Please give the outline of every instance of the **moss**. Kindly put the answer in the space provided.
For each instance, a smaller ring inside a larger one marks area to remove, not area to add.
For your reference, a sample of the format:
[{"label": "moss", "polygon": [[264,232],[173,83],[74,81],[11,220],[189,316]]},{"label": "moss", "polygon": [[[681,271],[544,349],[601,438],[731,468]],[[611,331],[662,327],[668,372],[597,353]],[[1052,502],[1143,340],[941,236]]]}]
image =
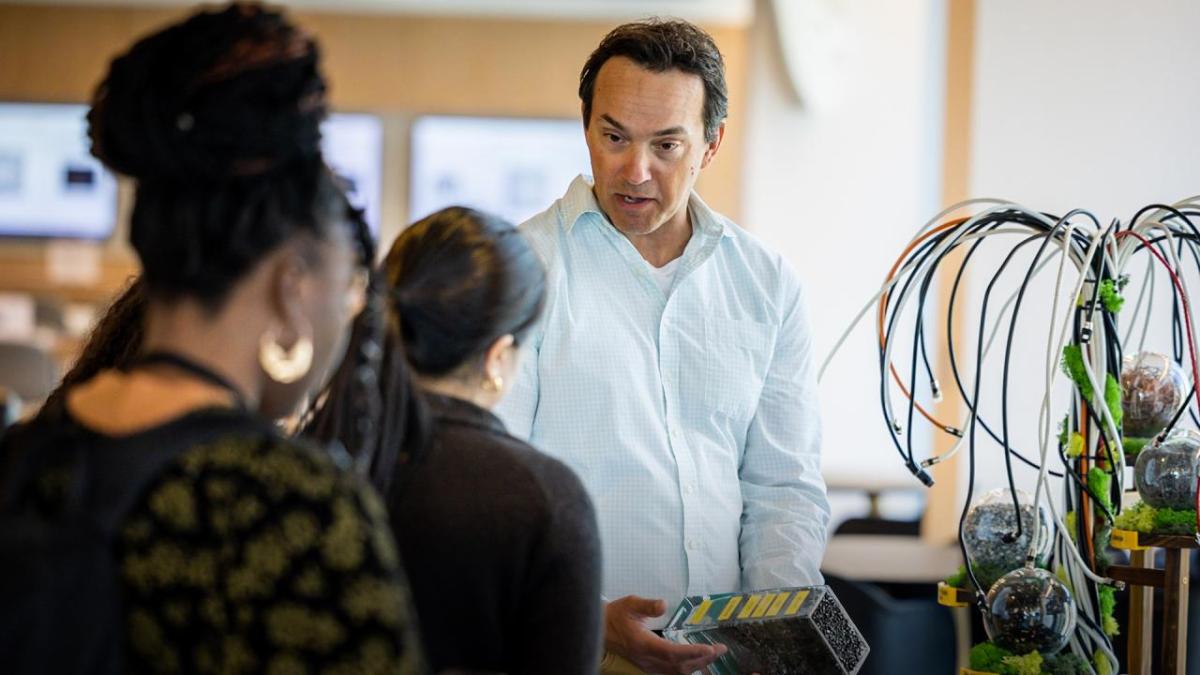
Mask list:
[{"label": "moss", "polygon": [[1011,655],[1003,657],[1002,661],[1012,675],[1041,675],[1044,658],[1036,650],[1022,656]]},{"label": "moss", "polygon": [[971,670],[1002,675],[1080,675],[1091,672],[1087,661],[1067,651],[1047,657],[1035,652],[1020,656],[990,642],[984,642],[973,646],[970,652],[969,665]]},{"label": "moss", "polygon": [[1105,470],[1094,466],[1089,469],[1087,480],[1090,489],[1099,504],[1103,506],[1105,510],[1111,512],[1113,506],[1110,492],[1111,488],[1112,476]]},{"label": "moss", "polygon": [[1072,432],[1066,452],[1067,456],[1072,458],[1079,457],[1083,454],[1084,446],[1084,440],[1081,434]]},{"label": "moss", "polygon": [[1122,394],[1120,384],[1116,377],[1110,373],[1106,375],[1105,386],[1105,404],[1111,414],[1114,425],[1119,434],[1122,427],[1123,419],[1123,409],[1121,403]]},{"label": "moss", "polygon": [[1066,513],[1064,517],[1064,523],[1067,528],[1069,536],[1075,541],[1077,537],[1077,515],[1075,511],[1071,510]]},{"label": "moss", "polygon": [[1191,534],[1196,532],[1197,524],[1196,520],[1197,516],[1195,509],[1180,510],[1168,508],[1159,508],[1155,515],[1154,532],[1168,534]]},{"label": "moss", "polygon": [[969,654],[970,669],[977,671],[999,673],[1003,663],[1003,659],[1012,655],[1012,653],[990,642],[983,642],[972,647]]},{"label": "moss", "polygon": [[1106,310],[1110,313],[1118,313],[1121,309],[1125,300],[1118,290],[1115,282],[1111,279],[1103,279],[1098,290],[1100,300]]},{"label": "moss", "polygon": [[[985,592],[1001,577],[1012,570],[991,565],[974,564],[972,568],[981,586],[981,590]],[[964,566],[960,565],[956,572],[947,577],[944,581],[947,585],[956,588],[970,588],[970,579]]]},{"label": "moss", "polygon": [[1155,518],[1155,509],[1144,502],[1140,501],[1126,508],[1116,516],[1116,526],[1121,529],[1145,533],[1153,533]]},{"label": "moss", "polygon": [[1112,666],[1108,659],[1101,650],[1097,650],[1093,656],[1093,661],[1097,675],[1113,675]]},{"label": "moss", "polygon": [[1125,453],[1127,463],[1132,462],[1145,446],[1154,440],[1151,438],[1125,437],[1123,440],[1123,446]]},{"label": "moss", "polygon": [[[1094,402],[1095,392],[1088,378],[1085,366],[1082,346],[1077,344],[1066,345],[1063,350],[1062,365],[1063,370],[1077,386],[1084,400],[1090,404]],[[1105,380],[1105,391],[1104,402],[1110,413],[1117,429],[1121,428],[1123,413],[1121,406],[1121,390],[1119,381],[1111,374],[1107,374]]]},{"label": "moss", "polygon": [[1196,530],[1196,511],[1192,509],[1181,510],[1166,508],[1157,509],[1144,502],[1138,502],[1124,510],[1116,519],[1116,526],[1123,529],[1149,534],[1194,534]]},{"label": "moss", "polygon": [[1063,352],[1062,366],[1064,371],[1077,386],[1084,399],[1089,402],[1093,400],[1094,390],[1089,382],[1083,360],[1082,346],[1077,344],[1071,344],[1064,347]]},{"label": "moss", "polygon": [[1064,651],[1047,659],[1042,672],[1046,675],[1081,675],[1089,672],[1089,666],[1087,661],[1068,651]]},{"label": "moss", "polygon": [[1119,625],[1114,615],[1115,606],[1116,604],[1115,589],[1109,586],[1101,586],[1098,590],[1099,607],[1102,623],[1103,632],[1109,637],[1113,637],[1119,634]]}]

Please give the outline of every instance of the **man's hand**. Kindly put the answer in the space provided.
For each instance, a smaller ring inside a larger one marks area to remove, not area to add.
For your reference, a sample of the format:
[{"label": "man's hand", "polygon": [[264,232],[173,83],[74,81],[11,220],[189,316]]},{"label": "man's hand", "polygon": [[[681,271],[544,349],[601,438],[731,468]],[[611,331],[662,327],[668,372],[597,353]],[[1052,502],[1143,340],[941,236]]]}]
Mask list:
[{"label": "man's hand", "polygon": [[648,673],[663,673],[673,675],[688,675],[709,665],[726,652],[727,648],[723,645],[712,646],[675,644],[660,637],[645,626],[645,620],[663,615],[667,608],[662,599],[648,599],[630,595],[608,603],[605,607],[605,645],[607,649],[620,655]]}]

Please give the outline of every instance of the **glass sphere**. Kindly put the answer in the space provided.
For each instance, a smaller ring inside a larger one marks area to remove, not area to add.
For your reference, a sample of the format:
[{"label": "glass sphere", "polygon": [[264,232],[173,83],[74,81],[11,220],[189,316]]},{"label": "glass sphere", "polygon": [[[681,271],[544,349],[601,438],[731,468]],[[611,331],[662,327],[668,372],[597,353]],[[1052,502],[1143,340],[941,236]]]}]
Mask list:
[{"label": "glass sphere", "polygon": [[1185,399],[1189,385],[1187,377],[1182,368],[1164,355],[1151,352],[1143,352],[1123,359],[1121,381],[1123,420],[1123,433],[1129,436],[1145,438],[1151,437],[1163,430]]},{"label": "glass sphere", "polygon": [[1159,446],[1147,445],[1138,455],[1134,472],[1136,488],[1143,501],[1156,508],[1191,509],[1196,507],[1197,481],[1200,474],[1200,434],[1188,429],[1175,429]]},{"label": "glass sphere", "polygon": [[1027,567],[1006,574],[993,585],[988,594],[984,621],[987,634],[994,643],[1017,654],[1025,654],[1035,650],[1046,656],[1058,653],[1068,642],[1076,624],[1076,605],[1068,589],[1053,573],[1042,569]]},{"label": "glass sphere", "polygon": [[963,525],[963,537],[967,552],[973,564],[987,568],[998,575],[1024,566],[1032,538],[1035,558],[1040,561],[1045,559],[1052,541],[1052,533],[1048,511],[1043,507],[1033,507],[1031,495],[1019,489],[1016,496],[1020,506],[1022,532],[1020,537],[1012,538],[1017,529],[1017,520],[1011,492],[1007,489],[996,489],[984,495],[971,506]]}]

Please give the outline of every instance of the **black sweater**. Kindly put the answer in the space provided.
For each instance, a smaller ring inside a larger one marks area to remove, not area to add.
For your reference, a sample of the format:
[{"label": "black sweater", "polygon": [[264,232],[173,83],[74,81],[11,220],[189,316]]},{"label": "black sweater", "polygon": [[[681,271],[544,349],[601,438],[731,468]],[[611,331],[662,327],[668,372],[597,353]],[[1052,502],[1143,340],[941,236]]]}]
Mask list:
[{"label": "black sweater", "polygon": [[592,505],[578,478],[566,465],[507,434],[499,419],[477,406],[459,399],[426,394],[434,426],[424,455],[404,468],[387,500],[393,526],[407,571],[428,658],[435,671],[451,668],[512,673],[565,675],[596,672],[600,660],[601,632],[601,575],[599,535]]}]

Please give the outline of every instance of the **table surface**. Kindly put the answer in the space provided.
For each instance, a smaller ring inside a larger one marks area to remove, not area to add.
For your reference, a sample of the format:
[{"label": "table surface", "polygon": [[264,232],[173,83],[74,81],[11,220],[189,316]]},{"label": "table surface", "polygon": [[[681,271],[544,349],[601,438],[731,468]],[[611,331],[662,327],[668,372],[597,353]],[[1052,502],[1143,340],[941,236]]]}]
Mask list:
[{"label": "table surface", "polygon": [[953,573],[962,562],[961,554],[957,545],[930,545],[917,537],[874,535],[840,535],[832,538],[828,544],[822,567],[823,571],[851,580],[898,583],[936,583]]}]

